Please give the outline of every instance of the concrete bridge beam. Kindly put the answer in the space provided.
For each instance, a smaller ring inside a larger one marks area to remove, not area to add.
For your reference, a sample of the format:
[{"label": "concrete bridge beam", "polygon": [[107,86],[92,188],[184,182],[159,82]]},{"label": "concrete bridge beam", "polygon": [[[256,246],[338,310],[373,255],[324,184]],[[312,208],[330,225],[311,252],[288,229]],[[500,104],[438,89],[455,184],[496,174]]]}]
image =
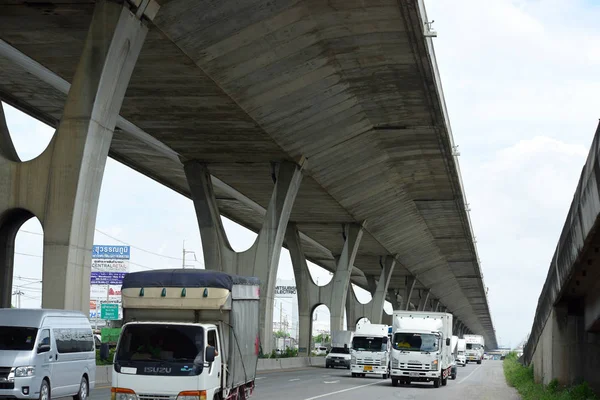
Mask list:
[{"label": "concrete bridge beam", "polygon": [[189,185],[196,212],[200,230],[205,264],[206,268],[239,275],[259,277],[261,283],[260,316],[260,337],[263,353],[270,353],[273,348],[272,332],[273,326],[273,309],[276,279],[280,254],[293,205],[301,183],[304,160],[298,165],[290,162],[275,163],[276,176],[274,187],[264,220],[255,242],[248,250],[238,253],[232,249],[223,226],[215,195],[209,170],[207,165],[197,160],[184,162],[184,168]]},{"label": "concrete bridge beam", "polygon": [[75,74],[69,89],[61,120],[49,145],[39,157],[27,162],[21,162],[10,139],[2,112],[0,118],[0,265],[3,270],[0,274],[1,307],[10,307],[10,291],[14,261],[14,241],[17,231],[25,221],[34,216],[39,219],[44,230],[42,307],[89,311],[89,295],[91,255],[99,195],[106,161],[116,122],[132,72],[148,30],[145,9],[131,11],[128,6],[109,1],[97,1],[91,22]]}]

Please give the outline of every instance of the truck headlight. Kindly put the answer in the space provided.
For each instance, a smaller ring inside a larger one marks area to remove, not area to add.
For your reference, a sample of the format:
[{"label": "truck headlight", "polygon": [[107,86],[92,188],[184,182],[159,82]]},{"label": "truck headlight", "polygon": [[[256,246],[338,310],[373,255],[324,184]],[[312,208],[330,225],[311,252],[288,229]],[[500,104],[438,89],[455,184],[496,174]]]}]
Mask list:
[{"label": "truck headlight", "polygon": [[24,366],[20,367],[16,367],[14,373],[16,378],[17,377],[27,377],[34,376],[35,374],[35,367],[31,366]]},{"label": "truck headlight", "polygon": [[137,400],[137,396],[135,392],[133,390],[124,388],[120,388],[112,387],[111,390],[111,400]]},{"label": "truck headlight", "polygon": [[202,390],[203,391],[184,391],[179,393],[177,397],[177,400],[206,400],[206,391]]},{"label": "truck headlight", "polygon": [[351,357],[351,364],[355,365],[356,363],[356,358],[353,354]]},{"label": "truck headlight", "polygon": [[433,361],[432,364],[432,369],[437,369],[438,367],[439,362],[437,359]]},{"label": "truck headlight", "polygon": [[382,366],[386,366],[387,361],[387,357],[385,355],[380,358],[380,365]]}]

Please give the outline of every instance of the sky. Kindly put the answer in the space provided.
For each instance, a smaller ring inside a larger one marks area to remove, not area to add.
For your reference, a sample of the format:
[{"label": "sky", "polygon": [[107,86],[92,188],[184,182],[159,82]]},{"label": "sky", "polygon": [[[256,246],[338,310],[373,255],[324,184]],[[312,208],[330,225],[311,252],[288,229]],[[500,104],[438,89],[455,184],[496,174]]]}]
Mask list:
[{"label": "sky", "polygon": [[[459,145],[461,170],[469,205],[497,337],[501,345],[517,346],[530,331],[538,298],[584,162],[598,122],[597,94],[600,90],[600,25],[600,7],[589,0],[454,0],[426,0],[428,16],[439,35],[433,40],[455,142]],[[109,159],[104,177],[97,219],[95,244],[116,244],[120,241],[133,245],[130,271],[181,266],[183,240],[187,250],[195,251],[197,263],[189,253],[186,263],[202,269],[202,248],[192,202],[115,161]],[[24,294],[21,298],[22,306],[39,307],[41,294],[41,227],[36,219],[24,224],[17,238],[15,283]],[[44,149],[53,133],[51,129],[5,105],[7,120],[17,150],[23,159],[32,159]],[[242,251],[252,244],[257,235],[224,218],[225,229],[235,250]],[[288,252],[283,249],[277,278],[294,279]],[[322,285],[332,279],[326,271],[311,264],[311,274]],[[318,309],[317,329],[328,329],[328,310]],[[292,301],[285,299],[283,304],[285,318],[292,318]],[[371,300],[367,292],[357,289],[357,297],[364,302]]]}]

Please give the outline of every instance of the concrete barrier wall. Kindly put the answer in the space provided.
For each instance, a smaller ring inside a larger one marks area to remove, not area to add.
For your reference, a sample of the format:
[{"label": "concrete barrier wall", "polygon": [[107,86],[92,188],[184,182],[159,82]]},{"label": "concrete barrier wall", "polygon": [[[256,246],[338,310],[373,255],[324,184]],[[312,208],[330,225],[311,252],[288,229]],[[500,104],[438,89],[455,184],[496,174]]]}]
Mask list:
[{"label": "concrete barrier wall", "polygon": [[[294,358],[268,359],[259,359],[257,368],[259,372],[266,371],[271,371],[302,368],[315,367],[325,368],[325,357],[296,357]],[[106,366],[97,366],[96,371],[96,386],[98,387],[111,385],[112,371],[112,365]]]}]

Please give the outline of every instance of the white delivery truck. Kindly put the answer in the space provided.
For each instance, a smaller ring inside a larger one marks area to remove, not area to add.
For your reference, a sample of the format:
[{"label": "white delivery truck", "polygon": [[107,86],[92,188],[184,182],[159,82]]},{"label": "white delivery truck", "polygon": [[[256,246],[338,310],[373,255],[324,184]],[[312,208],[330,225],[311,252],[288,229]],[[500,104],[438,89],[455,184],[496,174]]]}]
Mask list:
[{"label": "white delivery truck", "polygon": [[350,370],[351,362],[351,357],[350,352],[352,344],[353,334],[355,334],[351,331],[342,330],[344,331],[332,331],[332,347],[326,358],[326,368],[343,367]]},{"label": "white delivery truck", "polygon": [[456,360],[459,365],[466,366],[466,343],[465,339],[459,339],[457,345],[457,356]]},{"label": "white delivery truck", "polygon": [[384,380],[389,377],[390,346],[388,334],[388,325],[365,323],[358,328],[355,333],[352,341],[351,360],[351,372],[353,377],[361,376],[364,377],[368,375],[380,375]]},{"label": "white delivery truck", "polygon": [[484,357],[484,352],[485,342],[483,336],[479,335],[464,335],[463,337],[466,343],[466,362],[472,361],[476,361],[480,365]]},{"label": "white delivery truck", "polygon": [[236,276],[214,271],[181,269],[173,269],[130,273],[125,276],[122,287],[123,325],[115,355],[112,376],[111,400],[132,400],[155,399],[184,400],[247,399],[253,392],[260,345],[259,336],[259,282],[257,278]]},{"label": "white delivery truck", "polygon": [[432,382],[436,388],[442,385],[446,385],[448,377],[451,373],[452,361],[452,314],[447,313],[419,311],[393,311],[393,332],[391,356],[391,374],[393,387],[399,384],[409,384],[413,382]]}]

